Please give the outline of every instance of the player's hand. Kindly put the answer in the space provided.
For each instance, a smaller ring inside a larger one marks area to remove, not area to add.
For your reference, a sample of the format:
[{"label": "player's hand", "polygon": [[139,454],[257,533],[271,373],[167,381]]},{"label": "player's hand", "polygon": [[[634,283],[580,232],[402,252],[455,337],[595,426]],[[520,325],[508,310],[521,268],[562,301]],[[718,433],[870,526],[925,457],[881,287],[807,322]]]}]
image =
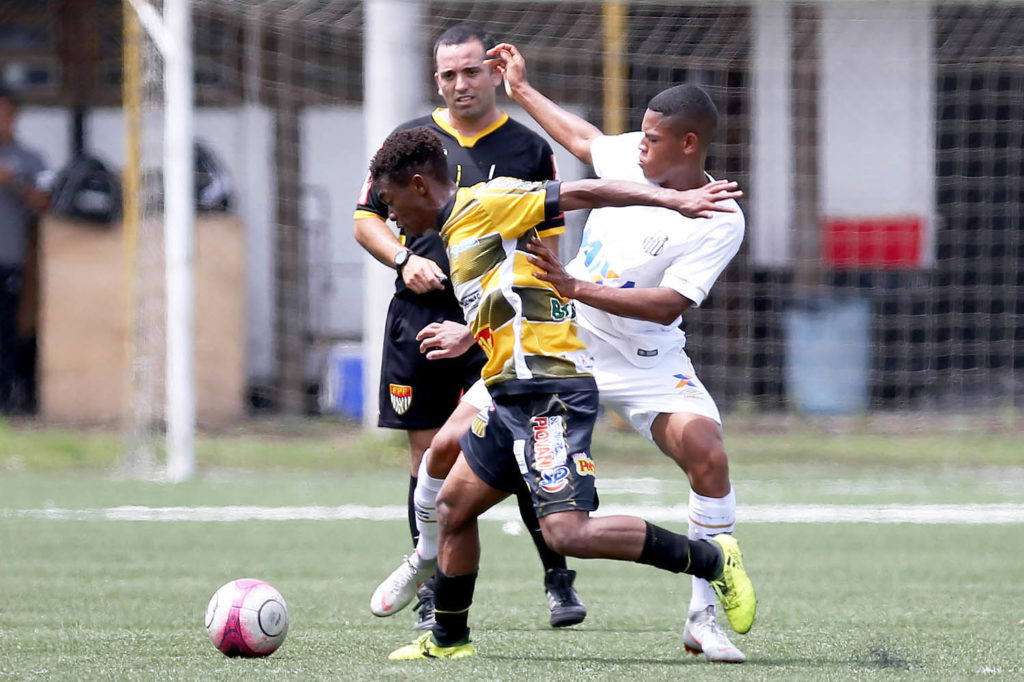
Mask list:
[{"label": "player's hand", "polygon": [[739,190],[737,182],[725,180],[717,180],[695,189],[675,192],[677,196],[673,202],[671,207],[687,217],[694,218],[712,218],[715,212],[736,212],[735,208],[726,205],[721,202],[731,199],[738,199],[743,196],[743,192]]},{"label": "player's hand", "polygon": [[13,169],[6,165],[0,164],[0,186],[7,186],[13,183],[16,177],[16,175]]},{"label": "player's hand", "polygon": [[449,320],[439,323],[432,323],[423,328],[415,337],[421,342],[420,352],[425,354],[428,360],[442,359],[460,356],[476,343],[468,326]]},{"label": "player's hand", "polygon": [[485,63],[496,69],[504,78],[504,85],[506,93],[509,97],[514,97],[513,93],[516,88],[527,84],[525,59],[514,45],[507,43],[501,43],[488,50]]},{"label": "player's hand", "polygon": [[414,292],[420,294],[435,290],[440,290],[444,288],[444,282],[447,278],[439,265],[430,259],[412,253],[402,270],[402,277],[406,286]]},{"label": "player's hand", "polygon": [[557,255],[538,238],[533,237],[527,247],[531,254],[527,256],[530,263],[539,267],[543,271],[533,273],[538,279],[551,283],[562,297],[569,298],[575,298],[577,280],[568,274]]}]

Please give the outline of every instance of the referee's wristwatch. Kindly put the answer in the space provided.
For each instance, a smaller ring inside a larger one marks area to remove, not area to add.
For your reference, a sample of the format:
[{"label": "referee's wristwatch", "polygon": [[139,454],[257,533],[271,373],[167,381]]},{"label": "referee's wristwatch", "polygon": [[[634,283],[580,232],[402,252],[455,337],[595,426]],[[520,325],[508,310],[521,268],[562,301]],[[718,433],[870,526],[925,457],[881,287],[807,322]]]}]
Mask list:
[{"label": "referee's wristwatch", "polygon": [[393,261],[394,266],[397,272],[401,274],[403,268],[406,264],[413,253],[410,249],[403,249],[395,254]]}]

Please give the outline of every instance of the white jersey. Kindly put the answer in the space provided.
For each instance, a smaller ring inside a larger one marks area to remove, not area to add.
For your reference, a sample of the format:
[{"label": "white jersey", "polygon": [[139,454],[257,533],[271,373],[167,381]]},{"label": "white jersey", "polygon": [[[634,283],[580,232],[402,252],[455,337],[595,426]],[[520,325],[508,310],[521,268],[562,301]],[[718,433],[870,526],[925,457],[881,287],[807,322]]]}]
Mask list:
[{"label": "white jersey", "polygon": [[[745,218],[734,200],[723,202],[736,213],[716,213],[713,218],[688,218],[670,209],[642,206],[593,209],[587,221],[578,254],[566,267],[571,276],[609,286],[627,288],[669,287],[699,306],[705,300],[713,284],[739,249],[745,229]],[[685,334],[679,328],[680,318],[668,325],[617,316],[577,302],[576,306],[579,325],[616,348],[625,358],[638,367],[651,367],[673,348],[681,348],[685,343]],[[599,178],[628,180],[653,185],[645,178],[639,165],[639,143],[644,133],[633,132],[620,135],[598,137],[590,144],[593,164]]]}]

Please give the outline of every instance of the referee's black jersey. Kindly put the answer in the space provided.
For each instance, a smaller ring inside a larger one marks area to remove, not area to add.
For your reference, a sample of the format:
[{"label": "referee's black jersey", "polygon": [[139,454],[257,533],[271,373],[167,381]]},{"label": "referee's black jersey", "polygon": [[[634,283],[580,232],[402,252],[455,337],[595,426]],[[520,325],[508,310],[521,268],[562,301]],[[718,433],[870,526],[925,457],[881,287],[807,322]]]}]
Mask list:
[{"label": "referee's black jersey", "polygon": [[[442,118],[443,109],[438,108],[430,115],[411,120],[399,126],[396,130],[426,127],[438,134],[446,151],[450,175],[458,187],[467,187],[498,177],[509,177],[530,181],[557,180],[557,172],[552,150],[544,139],[503,112],[499,120],[474,137],[463,137]],[[418,238],[401,231],[400,240],[416,254],[436,262],[450,278],[450,268],[443,243],[437,231],[429,230]],[[388,220],[388,207],[380,199],[368,174],[360,195],[354,218],[360,218],[371,214]],[[560,215],[537,226],[540,236],[559,233],[564,225],[564,217]],[[401,277],[396,277],[396,296],[424,298],[407,289]],[[459,308],[451,288],[448,284],[442,294],[452,307]],[[431,292],[423,296],[433,296],[442,292]]]}]

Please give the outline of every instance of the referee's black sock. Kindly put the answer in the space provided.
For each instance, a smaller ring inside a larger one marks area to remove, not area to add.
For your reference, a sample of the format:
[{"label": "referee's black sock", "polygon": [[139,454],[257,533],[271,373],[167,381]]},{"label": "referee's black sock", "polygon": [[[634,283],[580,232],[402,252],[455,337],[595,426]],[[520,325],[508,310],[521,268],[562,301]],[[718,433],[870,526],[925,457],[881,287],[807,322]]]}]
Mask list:
[{"label": "referee's black sock", "polygon": [[416,515],[415,510],[414,495],[417,483],[417,477],[410,476],[407,501],[407,507],[408,521],[414,549],[418,543],[419,531],[416,522]]},{"label": "referee's black sock", "polygon": [[553,569],[567,569],[566,558],[549,548],[544,540],[530,491],[520,490],[517,494],[517,501],[522,519],[536,548],[546,572]]},{"label": "referee's black sock", "polygon": [[675,573],[684,573],[705,579],[712,579],[719,573],[721,561],[721,553],[714,545],[704,540],[694,540],[647,522],[645,542],[640,556],[635,562],[654,566]]},{"label": "referee's black sock", "polygon": [[433,637],[438,644],[445,647],[453,646],[469,640],[468,617],[477,578],[477,573],[454,576],[446,575],[438,568],[435,580],[435,625],[433,629]]}]

